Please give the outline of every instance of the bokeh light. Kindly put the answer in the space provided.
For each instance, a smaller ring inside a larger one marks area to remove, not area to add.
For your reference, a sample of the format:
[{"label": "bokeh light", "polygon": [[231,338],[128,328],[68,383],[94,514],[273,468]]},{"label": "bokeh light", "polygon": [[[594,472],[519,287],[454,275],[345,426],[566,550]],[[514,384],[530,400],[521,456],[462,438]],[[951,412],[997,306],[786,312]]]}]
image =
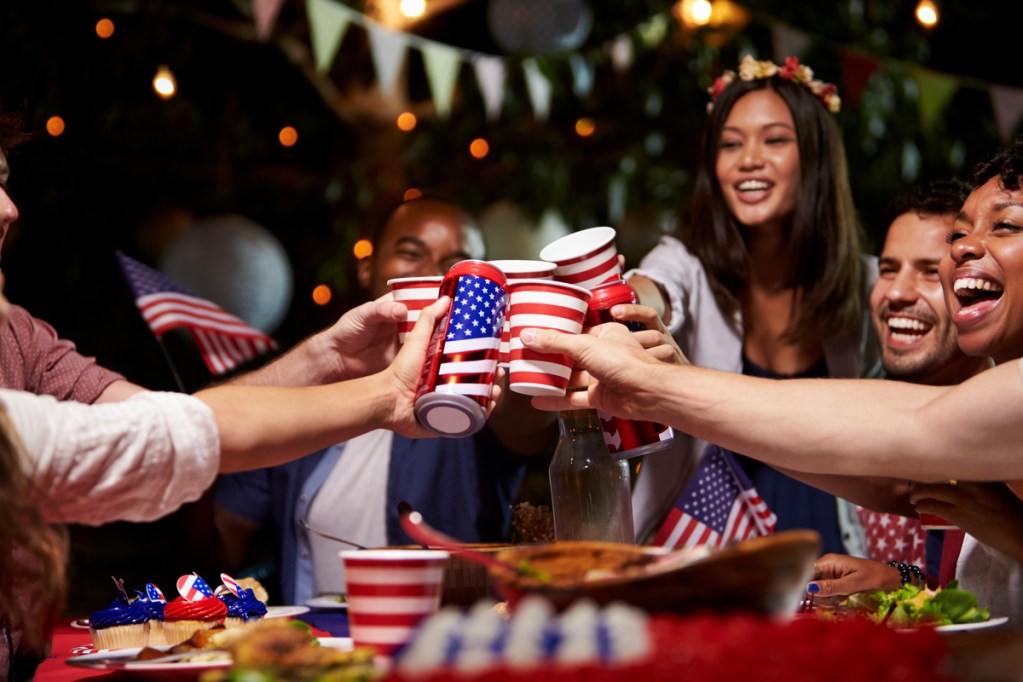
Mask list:
[{"label": "bokeh light", "polygon": [[920,0],[915,9],[915,15],[918,22],[926,28],[932,28],[939,22],[939,16],[937,8],[931,0]]},{"label": "bokeh light", "polygon": [[298,132],[293,126],[285,126],[279,131],[278,138],[281,145],[285,147],[292,147],[298,142]]},{"label": "bokeh light", "polygon": [[312,290],[312,299],[315,304],[321,306],[327,305],[332,300],[332,292],[330,287],[325,284],[319,284]]},{"label": "bokeh light", "polygon": [[489,152],[489,144],[484,138],[475,138],[470,144],[469,151],[472,157],[477,159],[481,159],[487,156]]},{"label": "bokeh light", "polygon": [[108,39],[113,35],[115,28],[114,22],[108,18],[102,18],[95,24],[95,31],[97,36],[102,39]]},{"label": "bokeh light", "polygon": [[596,128],[595,121],[589,117],[580,117],[575,124],[575,132],[581,137],[589,137],[595,132]]},{"label": "bokeh light", "polygon": [[403,200],[407,201],[421,197],[423,193],[420,189],[412,187],[406,190],[403,195]]},{"label": "bokeh light", "polygon": [[402,14],[408,18],[419,18],[426,12],[426,4],[425,0],[401,0],[399,7]]},{"label": "bokeh light", "polygon": [[46,122],[46,127],[47,133],[53,137],[59,137],[65,130],[65,122],[62,117],[54,115],[50,117]]},{"label": "bokeh light", "polygon": [[174,96],[176,89],[176,81],[174,75],[167,66],[160,66],[153,80],[153,88],[157,95],[164,99],[168,99]]},{"label": "bokeh light", "polygon": [[368,239],[363,238],[358,240],[353,247],[353,254],[356,259],[361,260],[373,254],[373,247],[372,242]]},{"label": "bokeh light", "polygon": [[397,117],[396,122],[398,128],[404,132],[411,132],[417,125],[417,118],[412,112],[403,112]]}]

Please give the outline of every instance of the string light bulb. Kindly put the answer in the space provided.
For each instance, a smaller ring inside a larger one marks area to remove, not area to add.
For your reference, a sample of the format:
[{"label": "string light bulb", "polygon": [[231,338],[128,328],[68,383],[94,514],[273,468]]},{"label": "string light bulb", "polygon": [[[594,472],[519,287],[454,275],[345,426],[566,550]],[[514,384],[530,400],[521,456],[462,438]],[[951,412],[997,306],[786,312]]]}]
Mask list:
[{"label": "string light bulb", "polygon": [[297,143],[299,135],[296,129],[292,126],[285,126],[278,132],[278,139],[280,144],[285,147],[292,147]]},{"label": "string light bulb", "polygon": [[325,284],[320,284],[315,286],[312,292],[311,296],[314,303],[319,306],[325,306],[332,300],[332,292],[329,286]]},{"label": "string light bulb", "polygon": [[158,69],[152,83],[153,88],[157,95],[164,99],[168,99],[174,96],[176,92],[176,79],[170,69],[166,65],[161,65]]},{"label": "string light bulb", "polygon": [[679,17],[687,26],[705,26],[710,22],[713,12],[713,8],[709,0],[682,0],[678,4],[676,10]]},{"label": "string light bulb", "polygon": [[96,35],[101,39],[107,39],[113,36],[115,28],[114,22],[108,18],[102,18],[96,22],[95,29]]},{"label": "string light bulb", "polygon": [[45,126],[48,134],[54,137],[59,137],[65,130],[65,122],[63,118],[57,115],[54,115],[47,119]]},{"label": "string light bulb", "polygon": [[414,19],[422,17],[426,10],[426,4],[425,0],[401,0],[399,6],[401,12],[406,18]]},{"label": "string light bulb", "polygon": [[489,152],[489,143],[483,138],[476,138],[470,143],[469,150],[471,156],[476,159],[481,159],[487,156]]},{"label": "string light bulb", "polygon": [[373,247],[372,242],[368,239],[363,238],[358,240],[353,247],[353,255],[357,260],[361,260],[370,256],[373,252]]},{"label": "string light bulb", "polygon": [[920,0],[915,9],[915,16],[918,22],[925,28],[932,28],[939,22],[939,14],[936,6],[932,0]]}]

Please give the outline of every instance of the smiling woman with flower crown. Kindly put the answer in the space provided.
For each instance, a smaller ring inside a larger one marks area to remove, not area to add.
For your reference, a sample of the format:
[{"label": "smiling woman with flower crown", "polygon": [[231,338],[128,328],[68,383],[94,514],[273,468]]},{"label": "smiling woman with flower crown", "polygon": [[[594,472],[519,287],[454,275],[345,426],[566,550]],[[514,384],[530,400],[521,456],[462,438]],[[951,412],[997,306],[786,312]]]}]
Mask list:
[{"label": "smiling woman with flower crown", "polygon": [[[737,71],[725,71],[710,88],[709,118],[701,141],[701,156],[689,218],[677,237],[665,237],[627,277],[645,305],[653,307],[683,353],[697,365],[746,374],[783,378],[806,376],[877,376],[880,372],[878,350],[869,319],[867,293],[877,275],[876,260],[862,254],[861,231],[855,215],[840,132],[833,115],[842,104],[834,85],[815,79],[811,69],[791,56],[780,65],[745,55]],[[701,441],[678,438],[673,451],[646,459],[633,496],[637,537],[658,544],[673,544],[671,513],[696,465],[735,456]],[[825,551],[845,552],[836,498],[741,456],[739,462],[777,518],[776,529],[813,528],[821,533]],[[648,326],[659,323],[634,312]]]}]

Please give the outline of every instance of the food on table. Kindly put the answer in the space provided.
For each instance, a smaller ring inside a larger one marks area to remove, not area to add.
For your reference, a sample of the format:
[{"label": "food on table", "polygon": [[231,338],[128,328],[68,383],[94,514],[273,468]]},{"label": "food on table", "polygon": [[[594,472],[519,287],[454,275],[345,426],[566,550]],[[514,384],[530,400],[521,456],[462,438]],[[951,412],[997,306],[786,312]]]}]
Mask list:
[{"label": "food on table", "polygon": [[236,581],[241,587],[253,590],[255,597],[265,604],[268,603],[269,599],[268,592],[260,582],[256,578],[250,577],[246,577],[244,578],[240,578]]},{"label": "food on table", "polygon": [[555,541],[553,518],[553,513],[550,507],[545,505],[536,506],[528,502],[522,502],[514,505],[512,517],[512,527],[516,543],[521,544],[535,544],[550,543]]},{"label": "food on table", "polygon": [[108,608],[92,613],[89,618],[89,627],[94,647],[98,649],[109,649],[147,646],[149,637],[151,610],[138,598],[129,598],[123,586],[123,580],[114,578],[120,593]]},{"label": "food on table", "polygon": [[227,606],[227,615],[225,619],[225,627],[240,627],[247,622],[261,619],[268,613],[265,602],[257,598],[253,589],[244,587],[230,576],[222,573],[223,585],[217,588],[215,595]]},{"label": "food on table", "polygon": [[944,588],[937,591],[908,584],[897,590],[886,592],[878,590],[852,594],[833,611],[825,610],[820,613],[825,618],[851,613],[865,617],[877,623],[884,623],[894,628],[909,628],[983,622],[990,619],[989,607],[978,607],[976,596],[967,590],[959,589],[957,581],[953,580]]},{"label": "food on table", "polygon": [[206,582],[194,573],[190,575],[181,576],[177,582],[179,597],[167,603],[164,609],[164,633],[167,644],[174,645],[190,638],[198,630],[205,630],[224,625],[227,614],[227,606],[213,594]]}]

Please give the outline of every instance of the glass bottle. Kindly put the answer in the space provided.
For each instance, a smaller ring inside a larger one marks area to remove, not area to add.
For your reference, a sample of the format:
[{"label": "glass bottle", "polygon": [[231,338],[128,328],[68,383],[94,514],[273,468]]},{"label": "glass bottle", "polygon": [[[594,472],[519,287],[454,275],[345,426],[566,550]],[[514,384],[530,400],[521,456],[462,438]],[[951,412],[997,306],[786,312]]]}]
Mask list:
[{"label": "glass bottle", "polygon": [[631,480],[627,460],[615,460],[610,454],[605,442],[599,416],[595,410],[582,409],[561,412],[559,416],[560,438],[554,453],[549,470],[556,540],[571,540],[606,541],[635,544],[631,501]]}]

